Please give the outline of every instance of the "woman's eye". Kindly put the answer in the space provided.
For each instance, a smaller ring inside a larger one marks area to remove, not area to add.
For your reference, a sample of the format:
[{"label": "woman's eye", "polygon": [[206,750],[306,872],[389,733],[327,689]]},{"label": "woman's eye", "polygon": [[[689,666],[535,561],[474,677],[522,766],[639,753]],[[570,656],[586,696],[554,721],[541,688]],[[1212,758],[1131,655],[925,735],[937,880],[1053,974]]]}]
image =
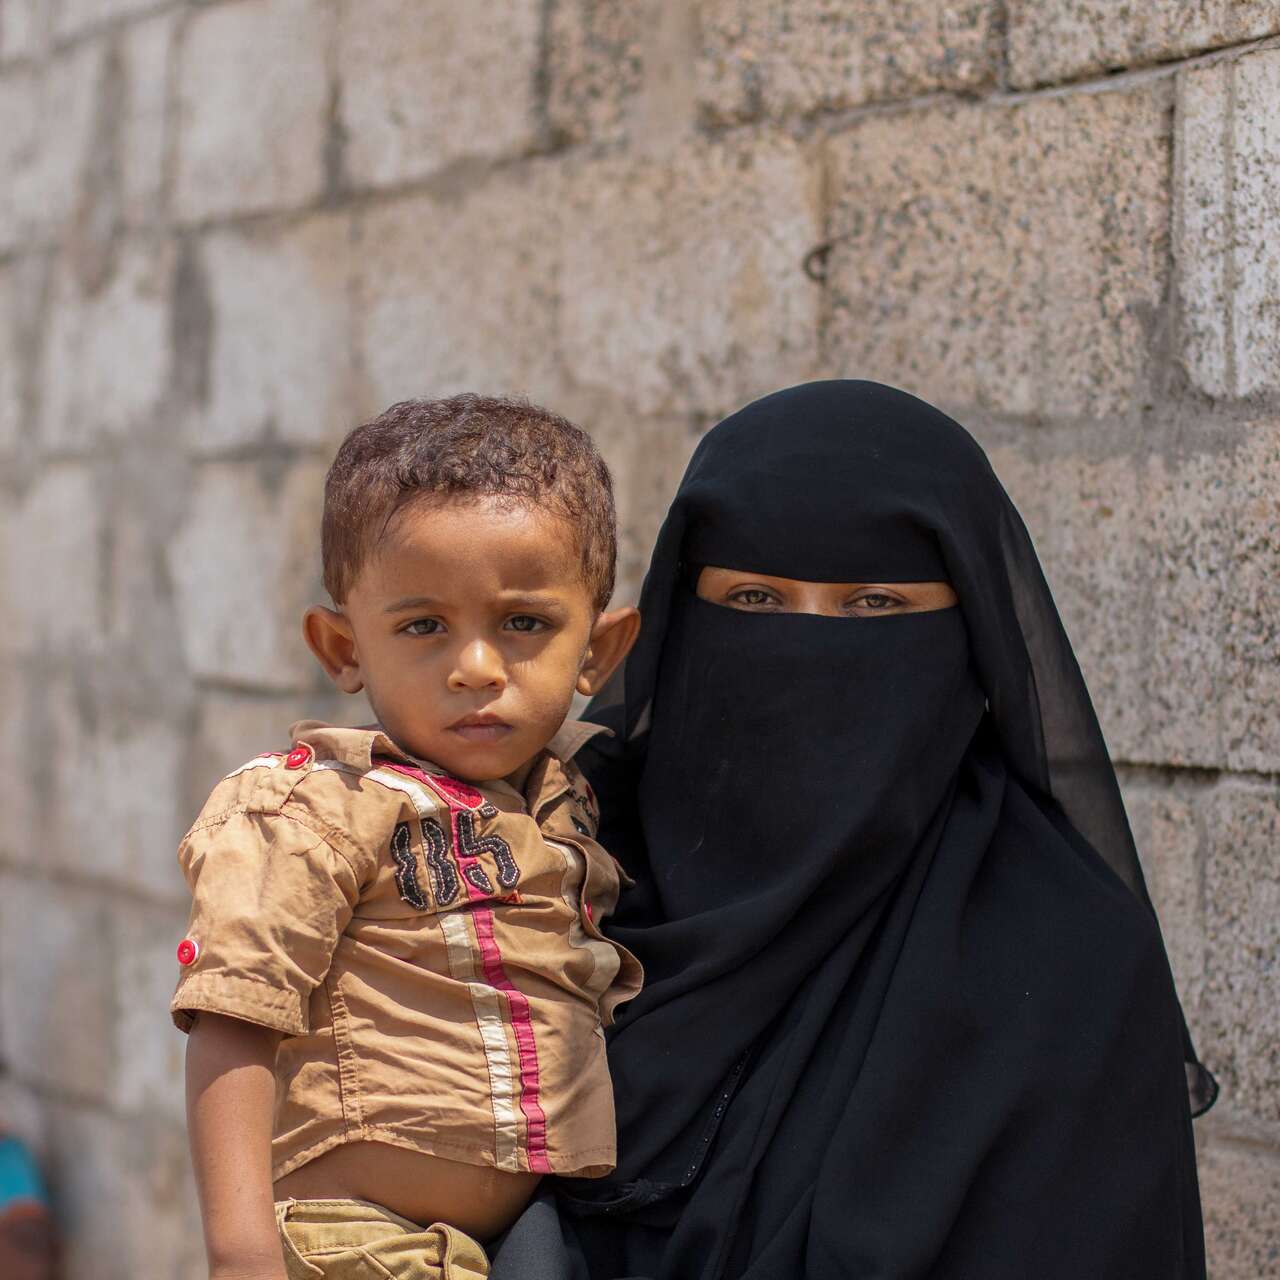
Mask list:
[{"label": "woman's eye", "polygon": [[749,607],[757,607],[774,603],[774,597],[769,593],[760,589],[743,589],[731,593],[727,598],[730,602]]},{"label": "woman's eye", "polygon": [[898,606],[901,602],[897,598],[881,593],[869,593],[858,598],[853,602],[855,606],[868,608],[873,611],[881,611]]},{"label": "woman's eye", "polygon": [[404,628],[405,633],[415,636],[424,636],[437,634],[443,631],[442,625],[436,619],[418,619],[410,622]]},{"label": "woman's eye", "polygon": [[506,625],[512,630],[523,633],[533,633],[544,629],[547,624],[542,620],[530,615],[516,615],[508,619]]}]

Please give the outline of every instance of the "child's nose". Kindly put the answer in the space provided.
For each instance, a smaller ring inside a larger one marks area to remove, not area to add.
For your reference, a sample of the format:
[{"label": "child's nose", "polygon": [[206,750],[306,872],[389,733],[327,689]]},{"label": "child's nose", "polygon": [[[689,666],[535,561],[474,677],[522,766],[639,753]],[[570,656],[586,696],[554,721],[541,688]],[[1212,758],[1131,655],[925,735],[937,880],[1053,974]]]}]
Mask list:
[{"label": "child's nose", "polygon": [[461,691],[467,689],[504,688],[506,683],[505,667],[500,654],[493,646],[478,638],[466,644],[460,649],[448,682],[451,691]]}]

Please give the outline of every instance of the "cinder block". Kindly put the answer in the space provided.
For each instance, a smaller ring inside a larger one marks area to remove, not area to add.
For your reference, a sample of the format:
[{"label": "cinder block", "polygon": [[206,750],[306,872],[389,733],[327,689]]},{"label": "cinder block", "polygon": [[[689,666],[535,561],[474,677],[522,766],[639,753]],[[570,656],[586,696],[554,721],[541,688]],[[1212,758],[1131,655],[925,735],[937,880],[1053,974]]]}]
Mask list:
[{"label": "cinder block", "polygon": [[1280,844],[1280,789],[1273,784],[1252,786],[1232,783],[1220,785],[1209,808],[1204,891],[1207,929],[1203,1054],[1223,1085],[1224,1100],[1233,1115],[1274,1123],[1280,1120],[1280,984],[1280,870],[1275,853]]},{"label": "cinder block", "polygon": [[159,217],[164,197],[168,137],[168,95],[171,59],[175,44],[176,21],[173,13],[162,13],[154,18],[131,25],[120,38],[124,91],[119,124],[122,136],[120,181],[122,214],[128,225],[149,225]]},{"label": "cinder block", "polygon": [[38,58],[47,52],[51,34],[52,7],[47,0],[7,0],[0,8],[0,62],[20,58]]},{"label": "cinder block", "polygon": [[65,38],[79,34],[88,29],[104,25],[116,20],[129,17],[155,6],[155,0],[60,0],[59,4],[52,6],[55,12],[55,31],[58,37]]},{"label": "cinder block", "polygon": [[[184,737],[155,706],[129,706],[121,683],[105,688],[101,667],[92,676],[46,677],[37,710],[45,723],[33,727],[32,739],[48,743],[47,753],[41,763],[48,776],[47,791],[55,803],[37,817],[42,862],[51,872],[58,867],[64,876],[87,876],[101,884],[113,883],[151,899],[181,900],[183,886],[173,853],[185,827],[179,807],[186,760]],[[166,709],[172,718],[180,705]]]},{"label": "cinder block", "polygon": [[1280,423],[1264,421],[1242,426],[1233,444],[1219,440],[1193,453],[1186,442],[1139,456],[1041,451],[1008,448],[992,451],[997,474],[1014,476],[1009,488],[1023,511],[1092,693],[1111,751],[1116,758],[1136,763],[1273,771],[1280,765],[1280,630],[1274,621],[1280,614]]},{"label": "cinder block", "polygon": [[1275,0],[1198,0],[1194,3],[1129,3],[1118,0],[1008,0],[1008,50],[1010,83],[1022,88],[1079,79],[1102,72],[1162,62],[1280,32],[1280,4]]},{"label": "cinder block", "polygon": [[105,436],[121,436],[146,426],[165,390],[169,373],[170,301],[175,257],[168,241],[132,241],[123,246],[109,278],[84,280],[75,254],[63,254],[55,272],[48,329],[44,343],[41,386],[43,440],[48,447],[64,450],[83,449]]},{"label": "cinder block", "polygon": [[1205,928],[1202,887],[1208,791],[1197,785],[1162,785],[1145,782],[1123,786],[1125,804],[1142,861],[1148,888],[1158,916],[1179,995],[1194,1036],[1200,1025],[1200,1005],[1206,960]]},{"label": "cinder block", "polygon": [[641,4],[599,4],[592,0],[563,0],[552,7],[548,48],[548,114],[552,128],[561,139],[573,142],[616,142],[628,136],[628,114],[645,82],[645,34],[655,21],[654,6]]},{"label": "cinder block", "polygon": [[46,468],[10,510],[3,547],[0,574],[6,611],[6,647],[11,652],[67,657],[102,650],[101,545],[103,522],[94,474],[88,467],[73,463]]},{"label": "cinder block", "polygon": [[0,252],[17,247],[56,243],[63,233],[79,198],[81,175],[87,159],[103,53],[99,44],[81,45],[42,64],[18,67],[0,74],[0,174]]},{"label": "cinder block", "polygon": [[1208,1274],[1215,1280],[1255,1280],[1274,1275],[1280,1267],[1280,1153],[1212,1140],[1200,1145],[1198,1164],[1205,1225]]},{"label": "cinder block", "polygon": [[338,69],[341,84],[340,105],[346,175],[358,186],[382,186],[421,178],[465,157],[486,160],[528,152],[536,139],[535,88],[542,6],[532,0],[490,0],[485,4],[448,0],[425,7],[414,0],[344,0],[340,18]]},{"label": "cinder block", "polygon": [[372,210],[359,219],[354,255],[360,283],[356,343],[366,383],[362,412],[377,412],[393,402],[417,396],[439,396],[467,390],[528,394],[534,401],[553,400],[562,381],[557,368],[554,325],[557,281],[559,197],[550,166],[538,165],[485,180],[482,186],[456,198],[412,197]]},{"label": "cinder block", "polygon": [[[1175,254],[1181,311],[1183,360],[1192,383],[1207,394],[1221,399],[1280,389],[1280,237],[1280,50],[1269,50],[1181,73],[1179,78]],[[1280,6],[1273,6],[1280,26]]]},{"label": "cinder block", "polygon": [[305,446],[331,439],[351,424],[350,322],[348,289],[350,224],[346,216],[319,215],[296,227],[212,233],[203,240],[201,276],[210,318],[207,402],[193,409],[191,429],[194,446],[199,451],[225,450],[267,437]]},{"label": "cinder block", "polygon": [[182,641],[190,672],[198,678],[234,681],[237,685],[265,688],[306,688],[316,683],[315,664],[301,636],[301,615],[307,604],[320,599],[318,533],[325,466],[310,462],[294,464],[280,477],[269,460],[260,466],[252,463],[211,463],[198,468],[187,518],[165,551],[177,598]]},{"label": "cinder block", "polygon": [[816,365],[820,291],[801,269],[807,251],[820,238],[818,165],[811,149],[772,134],[734,135],[723,140],[693,140],[659,156],[640,158],[624,155],[576,166],[566,174],[561,235],[560,311],[564,360],[573,383],[594,392],[619,397],[635,413],[650,417],[699,412],[718,417],[760,394],[811,376]]},{"label": "cinder block", "polygon": [[110,1097],[117,1065],[112,1050],[115,1018],[110,904],[94,889],[81,889],[57,880],[44,880],[26,872],[0,872],[0,1015],[5,1025],[10,1067],[20,1081],[102,1102]]},{"label": "cinder block", "polygon": [[944,405],[1010,414],[1105,418],[1140,405],[1152,381],[1148,346],[1168,274],[1169,86],[1157,83],[1136,89],[982,106],[945,106],[863,120],[831,140],[834,201],[828,224],[830,301],[826,362],[833,373],[877,377]]},{"label": "cinder block", "polygon": [[[0,751],[7,764],[0,772],[0,811],[6,816],[0,827],[0,859],[9,864],[28,865],[38,862],[41,848],[36,825],[41,811],[42,790],[47,796],[47,775],[41,766],[44,757],[30,731],[28,709],[37,684],[17,659],[6,658],[0,665]],[[0,596],[0,607],[9,608],[9,596]],[[5,535],[4,520],[0,515],[0,538]],[[7,1034],[0,1028],[0,1038]]]},{"label": "cinder block", "polygon": [[65,1274],[115,1280],[203,1280],[208,1276],[196,1194],[182,1125],[163,1116],[116,1116],[104,1111],[59,1101],[49,1104],[51,1145],[49,1180],[56,1191],[60,1223],[66,1238]]},{"label": "cinder block", "polygon": [[13,449],[32,434],[31,425],[25,421],[23,388],[24,368],[28,360],[35,328],[32,322],[38,309],[38,288],[39,262],[18,262],[0,268],[0,453]]},{"label": "cinder block", "polygon": [[[184,1068],[186,1037],[174,1027],[167,1011],[179,974],[175,948],[185,935],[189,909],[189,899],[168,909],[123,902],[116,906],[112,924],[116,942],[114,974],[118,1013],[113,1027],[116,1059],[121,1063],[111,1101],[113,1110],[120,1114],[167,1119],[180,1126],[185,1110]],[[176,847],[168,852],[176,867]]]},{"label": "cinder block", "polygon": [[994,21],[998,6],[981,0],[951,6],[923,0],[865,0],[855,5],[832,0],[705,0],[699,5],[703,37],[699,69],[700,105],[710,119],[720,122],[782,117],[822,110],[840,110],[867,103],[941,90],[970,91],[994,81],[997,47]]},{"label": "cinder block", "polygon": [[330,90],[325,51],[330,35],[329,6],[318,7],[309,0],[241,0],[237,3],[198,8],[192,15],[182,43],[177,81],[179,108],[176,208],[182,219],[195,220],[226,214],[306,205],[324,190]]}]

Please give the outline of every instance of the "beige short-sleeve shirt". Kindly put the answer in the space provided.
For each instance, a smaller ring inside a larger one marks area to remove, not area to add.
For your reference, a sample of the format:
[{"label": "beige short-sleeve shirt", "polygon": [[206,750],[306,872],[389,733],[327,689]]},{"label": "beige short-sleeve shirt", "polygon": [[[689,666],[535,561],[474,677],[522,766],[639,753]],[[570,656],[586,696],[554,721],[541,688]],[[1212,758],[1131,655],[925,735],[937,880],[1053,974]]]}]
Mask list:
[{"label": "beige short-sleeve shirt", "polygon": [[643,975],[634,957],[599,931],[620,894],[620,869],[594,838],[598,817],[593,794],[570,757],[596,728],[570,722],[535,763],[522,794],[504,782],[467,785],[402,752],[384,733],[304,722],[293,727],[294,750],[258,756],[222,779],[179,848],[179,859],[193,896],[183,967],[171,1007],[176,1025],[187,1031],[199,1010],[221,1013],[280,1030],[272,1174],[276,1179],[344,1141],[373,1140],[499,1169],[590,1176],[606,1173],[615,1163],[614,1115],[602,1030],[617,1004],[636,995]]}]

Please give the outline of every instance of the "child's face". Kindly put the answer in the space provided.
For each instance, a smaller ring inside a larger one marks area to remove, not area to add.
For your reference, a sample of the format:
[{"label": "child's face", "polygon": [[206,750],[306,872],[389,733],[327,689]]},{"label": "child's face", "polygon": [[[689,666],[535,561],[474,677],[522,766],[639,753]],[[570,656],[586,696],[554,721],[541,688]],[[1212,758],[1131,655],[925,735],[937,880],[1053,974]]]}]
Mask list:
[{"label": "child's face", "polygon": [[632,608],[597,616],[571,531],[564,522],[534,506],[483,498],[412,503],[394,516],[380,545],[359,572],[340,613],[318,608],[308,611],[305,628],[309,644],[336,683],[351,693],[364,688],[383,728],[401,747],[467,781],[493,780],[513,773],[542,749],[564,721],[574,692],[594,693],[628,649],[639,621]]}]

